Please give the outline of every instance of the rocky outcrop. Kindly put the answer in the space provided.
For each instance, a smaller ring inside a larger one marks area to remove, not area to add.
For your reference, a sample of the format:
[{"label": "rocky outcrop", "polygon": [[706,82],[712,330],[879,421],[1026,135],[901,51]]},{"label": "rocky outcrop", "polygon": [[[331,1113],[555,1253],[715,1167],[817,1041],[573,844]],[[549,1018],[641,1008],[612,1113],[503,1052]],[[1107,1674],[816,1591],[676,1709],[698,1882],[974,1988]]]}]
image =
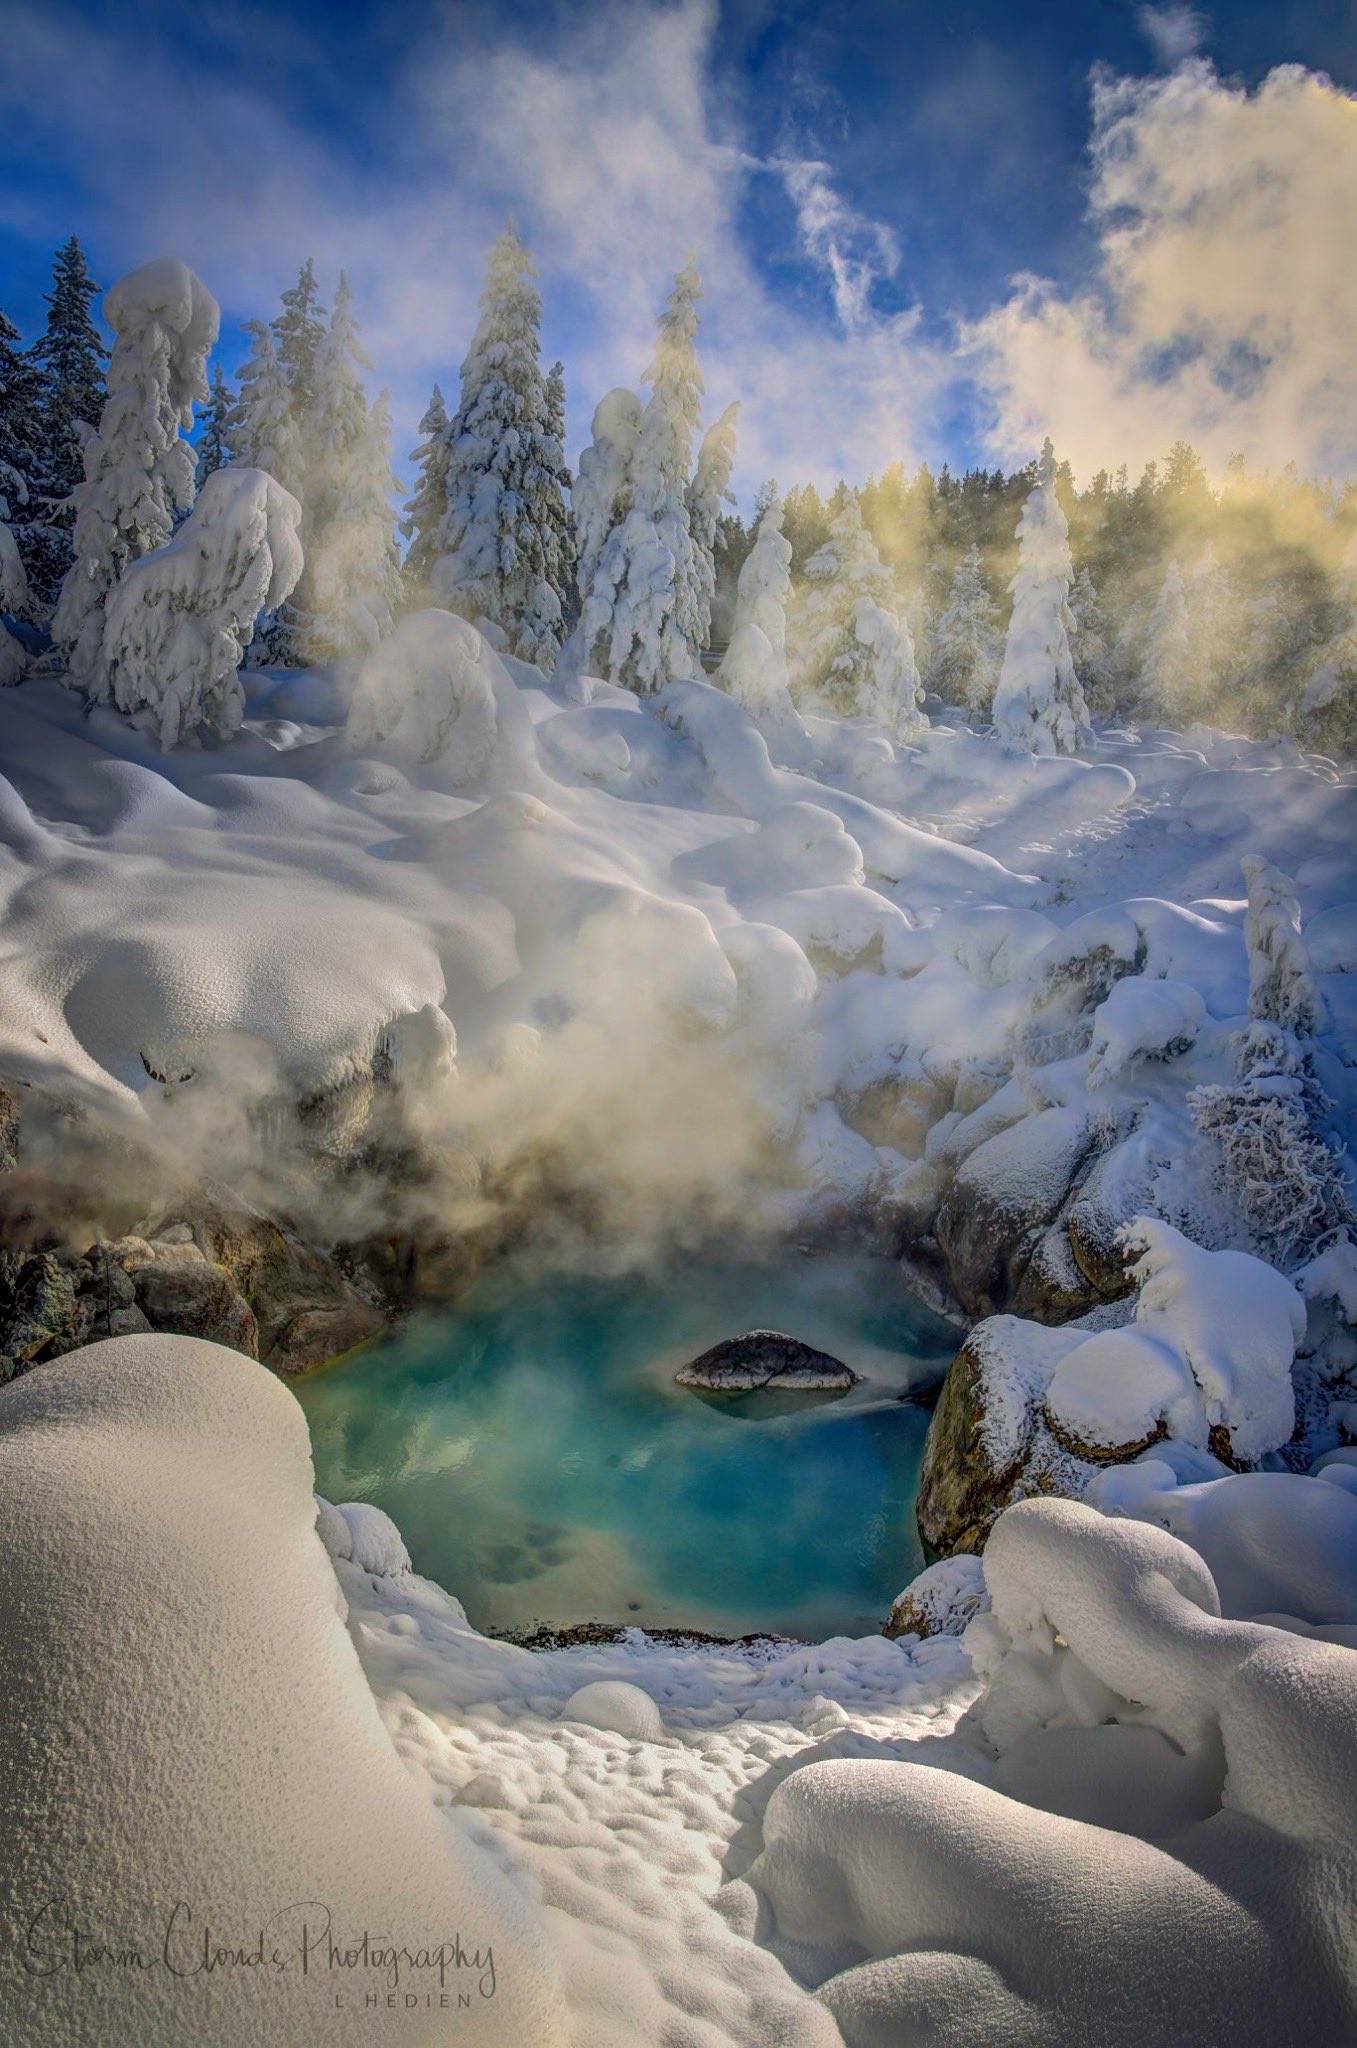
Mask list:
[{"label": "rocky outcrop", "polygon": [[761,1389],[802,1392],[825,1391],[843,1392],[860,1382],[861,1376],[844,1362],[787,1334],[758,1328],[720,1342],[680,1369],[675,1376],[677,1385],[716,1393],[735,1394]]}]

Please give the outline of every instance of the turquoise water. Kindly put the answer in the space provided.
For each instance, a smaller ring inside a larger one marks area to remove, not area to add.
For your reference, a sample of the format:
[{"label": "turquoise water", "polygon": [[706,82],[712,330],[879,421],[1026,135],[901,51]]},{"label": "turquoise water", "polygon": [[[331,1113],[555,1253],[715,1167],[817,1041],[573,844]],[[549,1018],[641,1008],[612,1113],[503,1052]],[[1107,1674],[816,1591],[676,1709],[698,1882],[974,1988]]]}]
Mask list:
[{"label": "turquoise water", "polygon": [[[903,1291],[896,1268],[882,1261],[792,1257],[759,1264],[693,1259],[667,1270],[605,1277],[498,1270],[480,1280],[454,1310],[424,1317],[297,1389],[311,1426],[319,1492],[333,1500],[370,1500],[396,1519],[418,1570],[458,1595],[478,1628],[503,1632],[598,1621],[740,1633],[766,1630],[810,1637],[877,1630],[895,1594],[922,1563],[914,1522],[914,1495],[928,1415],[905,1391],[940,1376],[956,1337]],[[784,1329],[847,1360],[868,1382],[843,1398],[755,1395],[718,1401],[673,1386],[676,1367],[720,1338],[760,1324]]]}]

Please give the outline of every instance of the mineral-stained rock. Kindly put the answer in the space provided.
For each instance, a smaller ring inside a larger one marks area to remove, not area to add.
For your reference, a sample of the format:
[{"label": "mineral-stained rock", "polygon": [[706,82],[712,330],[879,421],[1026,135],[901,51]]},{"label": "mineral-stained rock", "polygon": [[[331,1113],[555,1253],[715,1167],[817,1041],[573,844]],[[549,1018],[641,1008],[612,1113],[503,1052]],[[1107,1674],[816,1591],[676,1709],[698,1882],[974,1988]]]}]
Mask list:
[{"label": "mineral-stained rock", "polygon": [[680,1369],[675,1376],[678,1385],[723,1393],[738,1393],[766,1388],[790,1391],[845,1391],[860,1381],[861,1376],[840,1360],[784,1333],[758,1328],[720,1342]]},{"label": "mineral-stained rock", "polygon": [[258,1357],[259,1333],[256,1318],[228,1269],[205,1256],[195,1243],[176,1240],[165,1242],[128,1236],[98,1249],[113,1267],[120,1267],[133,1286],[136,1305],[153,1330],[196,1336]]},{"label": "mineral-stained rock", "polygon": [[1046,1228],[1056,1218],[1103,1136],[1099,1121],[1074,1108],[1050,1107],[1028,1116],[980,1144],[962,1163],[939,1211],[935,1231],[956,1299],[969,1316],[995,1315],[1013,1300],[1022,1273]]},{"label": "mineral-stained rock", "polygon": [[78,1297],[75,1271],[54,1253],[6,1253],[0,1263],[0,1349],[12,1359],[19,1370],[48,1357],[73,1349],[87,1341],[92,1319],[87,1305]]},{"label": "mineral-stained rock", "polygon": [[[1061,1359],[1088,1336],[1090,1317],[1079,1327],[1051,1328],[1004,1314],[982,1322],[970,1332],[949,1369],[926,1438],[917,1501],[918,1526],[926,1547],[943,1556],[981,1550],[995,1519],[1012,1501],[1054,1492],[1077,1499],[1095,1468],[1064,1450],[1046,1427],[1042,1405],[1047,1384]],[[1119,1311],[1104,1307],[1099,1317],[1115,1316]]]}]

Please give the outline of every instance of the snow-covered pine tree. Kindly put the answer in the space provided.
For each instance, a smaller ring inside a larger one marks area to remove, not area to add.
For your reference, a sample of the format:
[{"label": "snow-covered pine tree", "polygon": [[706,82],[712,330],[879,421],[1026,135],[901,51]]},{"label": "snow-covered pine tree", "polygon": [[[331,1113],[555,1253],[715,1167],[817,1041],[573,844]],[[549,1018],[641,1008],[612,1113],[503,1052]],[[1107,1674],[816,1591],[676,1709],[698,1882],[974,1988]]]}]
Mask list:
[{"label": "snow-covered pine tree", "polygon": [[1079,571],[1070,594],[1069,609],[1073,624],[1071,643],[1072,658],[1091,713],[1106,718],[1114,716],[1116,708],[1116,669],[1105,608],[1086,564]]},{"label": "snow-covered pine tree", "polygon": [[1179,562],[1171,560],[1149,617],[1141,652],[1142,668],[1139,696],[1143,714],[1161,724],[1179,726],[1190,722],[1193,673],[1190,620],[1187,593]]},{"label": "snow-covered pine tree", "polygon": [[730,642],[717,675],[718,682],[745,709],[771,745],[805,737],[788,691],[785,610],[790,589],[792,548],[782,530],[783,506],[776,498],[763,510],[754,544],[739,573],[735,617]]},{"label": "snow-covered pine tree", "polygon": [[252,342],[251,352],[240,372],[240,389],[230,429],[229,460],[242,466],[258,468],[273,476],[294,498],[300,498],[305,471],[304,452],[297,421],[293,417],[290,385],[279,358],[270,327],[252,320],[243,327]]},{"label": "snow-covered pine tree", "polygon": [[315,399],[317,359],[326,341],[325,310],[320,300],[313,259],[308,258],[299,272],[297,284],[281,293],[282,310],[271,325],[278,362],[291,394],[294,419],[300,424],[307,416]]},{"label": "snow-covered pine tree", "polygon": [[994,731],[1011,746],[1042,755],[1076,751],[1089,731],[1089,713],[1071,656],[1069,595],[1073,579],[1066,518],[1057,498],[1057,467],[1050,438],[1045,441],[1033,486],[1023,506],[1018,525],[1019,564],[1011,584],[1013,604],[993,707]]},{"label": "snow-covered pine tree", "polygon": [[207,478],[230,461],[236,402],[221,366],[218,362],[214,367],[207,405],[202,418],[197,446],[196,483],[199,491]]},{"label": "snow-covered pine tree", "polygon": [[563,362],[557,360],[548,374],[545,385],[547,433],[549,443],[559,452],[558,480],[560,493],[549,494],[545,507],[554,537],[554,547],[549,550],[547,573],[561,608],[562,619],[568,625],[578,613],[578,598],[575,561],[574,527],[570,507],[572,480],[565,458],[566,400]]},{"label": "snow-covered pine tree", "polygon": [[194,495],[194,457],[184,435],[192,424],[194,404],[207,398],[206,358],[219,333],[217,301],[178,258],[155,260],[121,280],[105,297],[104,314],[115,335],[106,400],[97,430],[84,447],[85,480],[75,492],[74,559],[62,586],[52,626],[54,644],[64,652],[71,677],[99,701],[108,694],[101,647],[107,596],[129,564],[169,540],[177,514],[190,508]]},{"label": "snow-covered pine tree", "polygon": [[688,513],[695,554],[696,581],[693,629],[695,646],[702,651],[710,642],[712,604],[716,591],[718,546],[722,508],[735,502],[729,487],[735,458],[739,407],[738,401],[729,404],[705,435],[700,446],[696,468],[688,490]]},{"label": "snow-covered pine tree", "polygon": [[446,606],[471,619],[486,616],[503,629],[511,652],[526,660],[550,665],[559,651],[564,631],[559,589],[566,569],[561,554],[566,525],[561,444],[551,431],[550,404],[540,365],[541,302],[532,261],[511,222],[491,248],[478,325],[462,369],[460,406],[448,429],[447,509],[438,537],[439,555],[432,572],[433,586]]},{"label": "snow-covered pine tree", "polygon": [[624,521],[631,503],[631,465],[640,432],[643,405],[634,392],[620,386],[606,393],[593,414],[590,445],[581,452],[579,469],[571,488],[571,510],[576,546],[576,571],[582,601],[589,593],[600,554],[612,529]]},{"label": "snow-covered pine tree", "polygon": [[35,468],[29,478],[30,543],[25,552],[31,600],[40,613],[47,614],[55,604],[72,556],[73,494],[83,478],[83,441],[98,423],[105,398],[105,363],[108,353],[91,317],[91,304],[101,288],[90,278],[78,240],[73,236],[56,254],[44,330],[27,357],[37,378],[38,427]]},{"label": "snow-covered pine tree", "polygon": [[700,668],[695,633],[700,614],[698,570],[688,508],[688,487],[703,390],[695,347],[700,279],[692,261],[678,277],[659,322],[655,354],[645,376],[650,389],[631,455],[627,483],[618,493],[614,520],[595,557],[588,584],[581,573],[582,609],[575,656],[590,673],[601,673],[643,695],[655,693],[673,679],[696,674]]},{"label": "snow-covered pine tree", "polygon": [[306,659],[317,662],[363,654],[390,630],[400,595],[400,572],[391,495],[398,485],[391,468],[389,406],[385,394],[369,408],[360,372],[369,365],[359,340],[351,290],[341,272],[329,325],[314,359],[312,408],[303,422],[307,480],[303,527],[306,564],[289,609]]},{"label": "snow-covered pine tree", "polygon": [[997,624],[997,609],[986,585],[979,547],[974,541],[956,566],[946,604],[932,632],[929,686],[949,703],[962,705],[972,713],[988,716],[998,674],[1002,643]]},{"label": "snow-covered pine tree", "polygon": [[[4,443],[0,443],[0,613],[18,617],[27,611],[29,600],[28,584],[15,529],[17,515],[25,511],[28,501],[28,488],[25,478],[4,455]],[[19,639],[9,631],[4,619],[0,616],[0,687],[8,687],[21,680],[27,666],[27,653]]]},{"label": "snow-covered pine tree", "polygon": [[426,596],[432,567],[437,557],[436,535],[447,508],[447,482],[450,454],[447,442],[448,417],[440,386],[435,383],[428,406],[419,424],[420,440],[408,459],[417,466],[417,486],[407,503],[400,529],[409,543],[404,565],[405,584],[417,604]]},{"label": "snow-covered pine tree", "polygon": [[796,691],[843,715],[876,717],[897,739],[919,729],[922,691],[908,625],[896,611],[892,581],[863,522],[857,497],[849,495],[832,523],[828,539],[807,564],[805,590],[797,629]]},{"label": "snow-covered pine tree", "polygon": [[[35,518],[41,468],[40,453],[39,380],[31,360],[15,346],[20,332],[0,309],[0,609],[14,615],[27,614],[33,601],[28,570],[29,559],[42,556],[44,526]],[[18,643],[7,635],[0,647],[0,682],[17,680],[21,656]]]}]

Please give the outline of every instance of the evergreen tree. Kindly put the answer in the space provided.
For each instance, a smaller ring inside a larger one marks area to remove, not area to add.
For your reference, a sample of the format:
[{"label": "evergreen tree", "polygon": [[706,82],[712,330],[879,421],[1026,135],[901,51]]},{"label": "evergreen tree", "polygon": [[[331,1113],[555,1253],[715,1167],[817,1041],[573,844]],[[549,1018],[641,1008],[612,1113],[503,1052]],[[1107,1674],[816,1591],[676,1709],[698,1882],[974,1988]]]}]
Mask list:
[{"label": "evergreen tree", "polygon": [[325,310],[320,301],[313,259],[308,258],[299,273],[297,284],[281,293],[282,310],[271,325],[278,362],[290,391],[294,420],[300,425],[311,410],[315,397],[317,359],[326,340]]},{"label": "evergreen tree", "polygon": [[488,617],[503,629],[512,652],[527,660],[550,664],[559,651],[564,632],[561,593],[569,569],[564,556],[567,522],[562,480],[565,459],[551,418],[561,401],[549,399],[539,360],[541,307],[532,260],[511,223],[491,248],[476,332],[461,371],[461,399],[448,430],[447,510],[440,529],[433,582],[448,606],[470,618]]},{"label": "evergreen tree", "polygon": [[235,415],[236,403],[219,362],[214,368],[207,405],[202,418],[197,448],[196,485],[200,491],[207,477],[229,462]]},{"label": "evergreen tree", "polygon": [[54,643],[65,653],[71,677],[98,700],[108,694],[102,647],[105,601],[127,566],[170,539],[177,514],[188,510],[194,498],[194,453],[183,436],[192,425],[194,403],[207,400],[206,357],[218,336],[219,314],[215,299],[178,259],[158,259],[126,277],[105,296],[104,311],[115,336],[105,404],[97,432],[87,440],[84,453],[85,480],[75,491],[74,559],[64,581],[52,625]]},{"label": "evergreen tree", "polygon": [[243,328],[254,346],[240,374],[240,391],[229,429],[229,460],[240,465],[262,469],[300,501],[303,491],[305,466],[302,439],[293,410],[291,389],[276,349],[271,328],[251,320]]},{"label": "evergreen tree", "polygon": [[1357,753],[1357,531],[1349,539],[1338,576],[1333,611],[1333,630],[1313,658],[1299,706],[1297,722],[1300,734],[1308,743],[1343,760]]},{"label": "evergreen tree", "polygon": [[863,522],[857,499],[847,495],[824,545],[807,563],[805,592],[798,622],[796,688],[841,714],[874,716],[898,738],[918,728],[921,687],[908,627],[895,610],[892,581]]},{"label": "evergreen tree", "polygon": [[[16,614],[40,613],[44,608],[36,585],[50,581],[52,570],[58,566],[65,536],[39,516],[43,474],[40,380],[31,359],[16,347],[20,332],[0,309],[0,507],[0,521],[9,539],[0,541],[5,560],[0,563],[0,608]],[[14,667],[17,657],[0,649],[0,666]]]},{"label": "evergreen tree", "polygon": [[1087,565],[1078,572],[1070,595],[1069,608],[1072,621],[1071,651],[1076,673],[1080,679],[1091,713],[1105,718],[1113,716],[1116,708],[1115,667],[1104,608]]},{"label": "evergreen tree", "polygon": [[364,654],[390,631],[400,592],[400,573],[391,496],[398,484],[391,470],[389,404],[385,395],[369,408],[360,372],[369,365],[359,341],[351,290],[341,272],[329,325],[312,363],[313,394],[310,411],[303,422],[307,481],[304,527],[309,543],[304,570],[284,623],[291,627],[298,651],[314,662]]},{"label": "evergreen tree", "polygon": [[435,383],[428,406],[419,424],[420,441],[408,459],[417,465],[418,483],[406,506],[400,530],[410,543],[404,565],[406,583],[416,596],[426,589],[437,552],[436,541],[438,529],[447,507],[447,482],[450,454],[447,441],[448,416],[440,387]]},{"label": "evergreen tree", "polygon": [[570,622],[578,611],[574,532],[570,506],[572,479],[564,454],[566,430],[566,398],[563,363],[558,360],[548,374],[545,385],[547,434],[549,442],[559,454],[558,492],[548,493],[544,507],[554,543],[548,550],[547,576],[557,596],[563,621]]},{"label": "evergreen tree", "polygon": [[947,702],[964,704],[972,712],[987,715],[993,699],[1001,652],[996,607],[986,587],[978,544],[972,542],[952,578],[947,604],[932,633],[929,683]]},{"label": "evergreen tree", "polygon": [[1072,579],[1067,520],[1057,497],[1057,467],[1051,442],[1048,437],[1018,525],[1019,564],[1012,582],[1013,605],[993,708],[994,730],[1009,744],[1039,755],[1075,751],[1089,730],[1088,712],[1070,650],[1071,619],[1068,602]]},{"label": "evergreen tree", "polygon": [[625,490],[618,493],[617,505],[628,499],[626,512],[615,521],[599,549],[583,599],[577,639],[584,663],[644,695],[659,691],[669,680],[698,673],[699,575],[688,509],[688,484],[703,389],[695,348],[700,280],[691,262],[677,279],[660,320],[655,354],[645,376],[651,393],[640,419]]},{"label": "evergreen tree", "polygon": [[54,500],[65,500],[83,480],[82,427],[94,428],[99,422],[105,396],[104,363],[109,354],[91,318],[91,304],[101,288],[90,278],[78,240],[73,235],[55,255],[52,290],[44,296],[48,311],[44,332],[31,351],[42,381],[41,404],[47,468],[46,487]]},{"label": "evergreen tree", "polygon": [[722,506],[735,503],[729,485],[734,462],[739,406],[737,401],[726,408],[704,437],[687,497],[696,568],[696,603],[693,625],[696,646],[703,650],[710,642],[712,605],[716,589]]},{"label": "evergreen tree", "polygon": [[791,547],[782,531],[782,506],[775,496],[764,504],[755,540],[739,574],[733,631],[716,679],[745,710],[759,728],[771,749],[784,758],[789,752],[794,763],[804,755],[806,736],[788,691],[785,609],[790,588]]}]

